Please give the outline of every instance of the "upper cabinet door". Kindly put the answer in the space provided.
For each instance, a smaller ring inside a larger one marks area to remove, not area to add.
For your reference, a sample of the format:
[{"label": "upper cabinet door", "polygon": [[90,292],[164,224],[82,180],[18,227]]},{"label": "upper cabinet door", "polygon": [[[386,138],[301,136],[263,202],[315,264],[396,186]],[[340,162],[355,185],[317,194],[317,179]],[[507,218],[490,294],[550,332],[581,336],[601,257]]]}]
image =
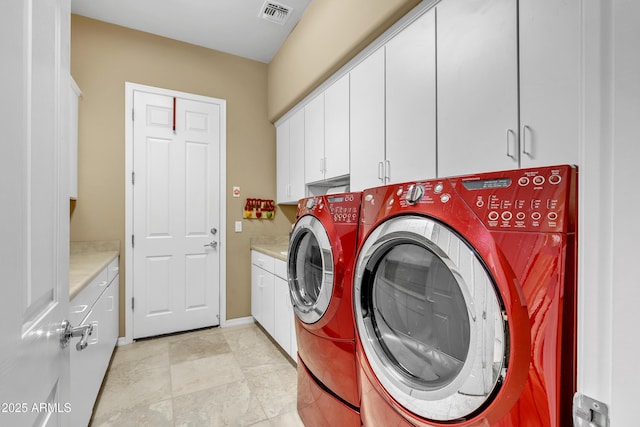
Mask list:
[{"label": "upper cabinet door", "polygon": [[324,93],[325,142],[324,153],[325,151],[324,167],[326,179],[331,179],[347,175],[349,174],[350,155],[349,150],[350,145],[349,136],[349,75],[347,74],[331,85]]},{"label": "upper cabinet door", "polygon": [[385,133],[385,50],[384,46],[373,53],[350,71],[350,183],[351,191],[360,191],[366,188],[378,186],[384,184]]},{"label": "upper cabinet door", "polygon": [[438,176],[448,176],[494,170],[512,169],[519,167],[518,130],[517,17],[516,2],[512,0],[445,0],[436,7],[437,16]]},{"label": "upper cabinet door", "polygon": [[305,126],[304,127],[305,136],[304,143],[305,148],[304,155],[304,174],[306,183],[312,183],[323,180],[325,176],[325,96],[323,92],[315,98],[304,107],[305,112],[304,117]]},{"label": "upper cabinet door", "polygon": [[276,128],[277,151],[276,158],[277,203],[284,203],[289,202],[290,188],[290,182],[289,178],[290,172],[289,168],[290,148],[290,119],[283,122]]},{"label": "upper cabinet door", "polygon": [[290,120],[290,137],[289,146],[290,150],[289,167],[290,171],[289,178],[290,187],[289,198],[289,203],[296,204],[298,200],[305,197],[304,165],[305,133],[305,112],[302,108],[292,116]]},{"label": "upper cabinet door", "polygon": [[436,35],[435,9],[431,9],[388,42],[386,46],[386,173],[389,182],[399,182],[428,179],[436,177]]},{"label": "upper cabinet door", "polygon": [[580,2],[573,0],[520,0],[519,25],[520,55],[520,106],[521,120],[520,135],[521,167],[527,167],[565,163],[578,164],[580,93]]}]

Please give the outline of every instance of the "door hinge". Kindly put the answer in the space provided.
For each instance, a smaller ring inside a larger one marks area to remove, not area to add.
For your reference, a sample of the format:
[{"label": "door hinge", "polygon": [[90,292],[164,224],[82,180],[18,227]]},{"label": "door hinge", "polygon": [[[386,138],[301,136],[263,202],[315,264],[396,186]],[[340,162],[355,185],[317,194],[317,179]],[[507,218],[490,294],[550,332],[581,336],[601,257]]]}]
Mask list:
[{"label": "door hinge", "polygon": [[136,110],[132,109],[132,111],[131,118],[133,122],[134,120],[134,111]]},{"label": "door hinge", "polygon": [[134,309],[134,298],[132,298],[131,301],[131,308],[133,312]]},{"label": "door hinge", "polygon": [[575,427],[609,427],[609,423],[608,406],[604,403],[591,398],[580,393],[575,393],[573,401],[573,423]]},{"label": "door hinge", "polygon": [[132,248],[135,247],[135,237],[133,234],[131,237],[131,242]]},{"label": "door hinge", "polygon": [[135,183],[135,172],[132,172],[131,179],[132,185],[136,184]]}]

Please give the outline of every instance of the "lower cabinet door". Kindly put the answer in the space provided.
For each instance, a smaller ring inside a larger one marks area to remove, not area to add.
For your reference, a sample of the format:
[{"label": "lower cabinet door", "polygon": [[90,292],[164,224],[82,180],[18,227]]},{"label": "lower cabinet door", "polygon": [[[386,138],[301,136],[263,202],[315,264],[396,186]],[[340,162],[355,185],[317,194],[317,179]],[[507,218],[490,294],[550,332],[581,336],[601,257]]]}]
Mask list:
[{"label": "lower cabinet door", "polygon": [[104,374],[100,369],[96,369],[96,364],[97,360],[101,359],[99,342],[100,332],[100,325],[98,319],[98,313],[91,310],[82,323],[82,325],[93,324],[93,331],[88,340],[89,345],[84,350],[80,350],[75,346],[79,343],[79,338],[74,338],[70,343],[70,365],[71,403],[72,409],[71,414],[71,426],[84,426],[88,425],[96,398],[100,388]]},{"label": "lower cabinet door", "polygon": [[92,333],[88,338],[88,346],[80,351],[77,347],[80,338],[75,338],[70,342],[71,390],[71,399],[72,409],[71,414],[72,426],[84,426],[88,424],[112,354],[119,334],[118,294],[118,276],[116,276],[111,283],[94,304],[80,325],[93,325]]},{"label": "lower cabinet door", "polygon": [[279,345],[290,355],[291,339],[291,320],[289,316],[291,311],[288,307],[290,303],[288,285],[286,281],[279,277],[275,277],[274,294],[274,307],[275,311],[274,326],[274,338]]}]

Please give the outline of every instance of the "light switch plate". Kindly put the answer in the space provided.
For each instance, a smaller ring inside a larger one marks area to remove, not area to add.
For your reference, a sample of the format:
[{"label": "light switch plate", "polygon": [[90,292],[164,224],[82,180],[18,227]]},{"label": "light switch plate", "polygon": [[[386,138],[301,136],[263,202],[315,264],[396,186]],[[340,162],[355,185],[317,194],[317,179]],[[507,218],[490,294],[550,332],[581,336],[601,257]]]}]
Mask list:
[{"label": "light switch plate", "polygon": [[235,221],[235,232],[242,232],[242,221]]}]

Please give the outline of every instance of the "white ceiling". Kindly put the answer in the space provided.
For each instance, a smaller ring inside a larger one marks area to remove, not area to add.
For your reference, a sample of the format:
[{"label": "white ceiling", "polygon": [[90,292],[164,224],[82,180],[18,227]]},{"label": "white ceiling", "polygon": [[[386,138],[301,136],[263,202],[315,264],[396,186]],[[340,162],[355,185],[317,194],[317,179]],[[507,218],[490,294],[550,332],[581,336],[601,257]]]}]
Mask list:
[{"label": "white ceiling", "polygon": [[261,16],[265,0],[71,0],[72,13],[130,28],[236,55],[266,63],[270,61],[301,17],[311,0],[279,0],[271,1],[293,9],[284,25],[264,20]]}]

